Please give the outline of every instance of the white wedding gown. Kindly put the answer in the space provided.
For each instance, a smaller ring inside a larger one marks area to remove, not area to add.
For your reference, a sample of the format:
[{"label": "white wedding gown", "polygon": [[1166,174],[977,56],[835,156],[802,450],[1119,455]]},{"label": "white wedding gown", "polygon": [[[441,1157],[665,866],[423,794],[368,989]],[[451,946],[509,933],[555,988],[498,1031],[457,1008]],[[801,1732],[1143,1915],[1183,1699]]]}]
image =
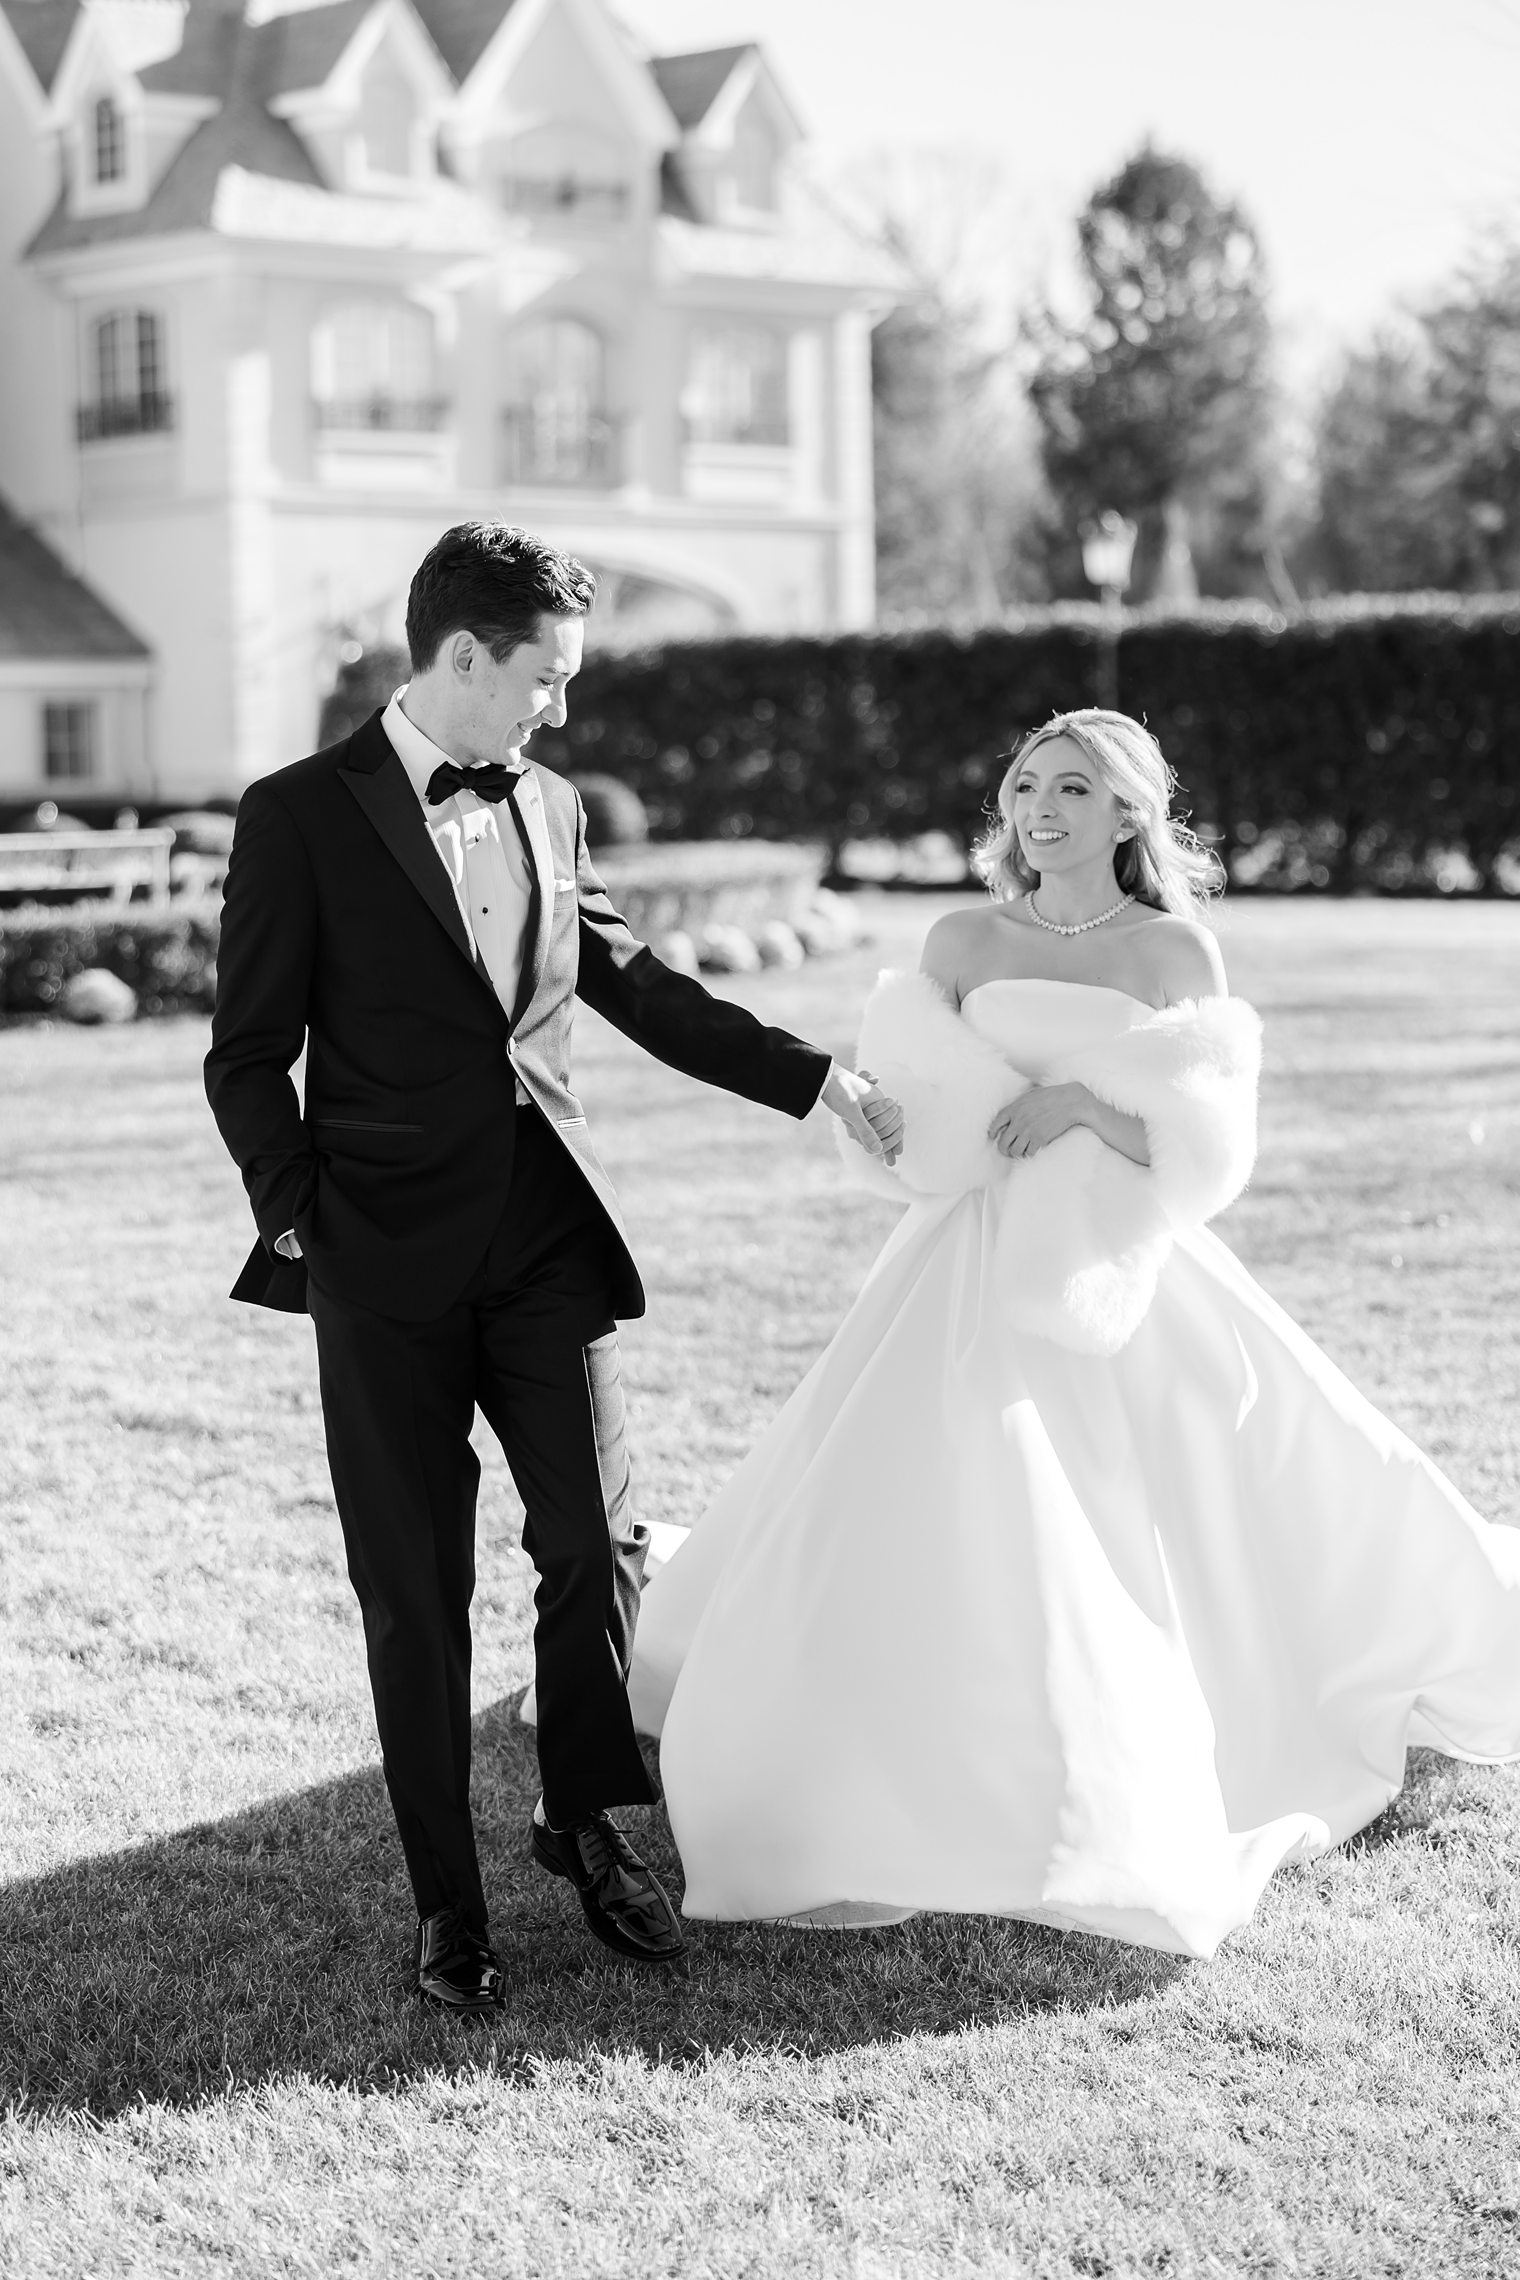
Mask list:
[{"label": "white wedding gown", "polygon": [[[1000,1188],[912,1205],[890,1237],[835,1337],[701,1522],[646,1587],[631,1683],[637,1723],[662,1737],[662,1776],[692,1917],[867,1923],[925,1910],[1006,1914],[1201,1956],[1247,1919],[1274,1868],[1349,1836],[1400,1789],[1408,1743],[1484,1761],[1520,1755],[1520,1531],[1488,1525],[1400,1432],[1377,1413],[1208,1231],[1179,1236],[1141,1329],[1114,1357],[1081,1354],[1006,1326],[991,1279]],[[1150,1011],[1112,989],[1006,980],[971,992],[964,1018],[1030,1078],[1077,1040],[1108,1038]]]}]

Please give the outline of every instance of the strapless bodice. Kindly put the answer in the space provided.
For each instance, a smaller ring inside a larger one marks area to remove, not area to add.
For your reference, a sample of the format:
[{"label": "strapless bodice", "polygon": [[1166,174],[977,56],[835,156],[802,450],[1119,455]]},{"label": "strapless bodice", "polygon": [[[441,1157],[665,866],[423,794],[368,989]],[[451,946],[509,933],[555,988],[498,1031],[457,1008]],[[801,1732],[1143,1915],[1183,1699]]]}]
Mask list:
[{"label": "strapless bodice", "polygon": [[962,999],[961,1012],[970,1026],[1023,1074],[1038,1082],[1046,1069],[1084,1047],[1118,1035],[1152,1017],[1156,1009],[1122,991],[1105,986],[1046,978],[1027,977],[993,980],[976,986]]}]

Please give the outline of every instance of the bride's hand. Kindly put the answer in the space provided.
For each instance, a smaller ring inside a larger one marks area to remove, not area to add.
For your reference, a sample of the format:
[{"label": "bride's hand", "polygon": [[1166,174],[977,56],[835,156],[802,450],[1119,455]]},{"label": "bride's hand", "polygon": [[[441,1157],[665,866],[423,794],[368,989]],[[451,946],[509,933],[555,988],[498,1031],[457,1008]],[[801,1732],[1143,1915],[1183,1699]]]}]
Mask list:
[{"label": "bride's hand", "polygon": [[1085,1086],[1075,1083],[1044,1086],[1034,1084],[1000,1110],[989,1128],[989,1136],[1004,1156],[1012,1158],[1032,1156],[1063,1133],[1087,1121],[1093,1098]]}]

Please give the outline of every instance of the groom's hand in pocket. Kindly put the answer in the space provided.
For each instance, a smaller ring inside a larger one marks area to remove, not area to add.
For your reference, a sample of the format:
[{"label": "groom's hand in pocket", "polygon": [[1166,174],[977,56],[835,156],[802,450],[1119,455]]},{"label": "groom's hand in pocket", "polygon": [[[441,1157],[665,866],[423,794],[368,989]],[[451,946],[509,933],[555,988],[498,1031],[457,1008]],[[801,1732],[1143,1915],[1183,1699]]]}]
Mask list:
[{"label": "groom's hand in pocket", "polygon": [[882,1157],[891,1166],[901,1150],[905,1126],[903,1111],[897,1101],[883,1091],[870,1071],[851,1072],[833,1064],[820,1095],[821,1102],[841,1119],[853,1138],[871,1155]]}]

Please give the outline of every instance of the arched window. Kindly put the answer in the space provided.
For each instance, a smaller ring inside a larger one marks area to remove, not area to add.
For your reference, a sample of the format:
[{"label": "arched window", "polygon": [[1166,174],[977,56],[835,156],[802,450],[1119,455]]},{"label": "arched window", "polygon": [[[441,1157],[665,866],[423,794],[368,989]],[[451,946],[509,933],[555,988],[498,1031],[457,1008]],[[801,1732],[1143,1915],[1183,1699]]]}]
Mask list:
[{"label": "arched window", "polygon": [[785,444],[789,439],[787,344],[784,334],[768,327],[741,324],[697,327],[692,336],[687,381],[681,402],[690,441],[701,443]]},{"label": "arched window", "polygon": [[572,317],[537,321],[518,330],[509,341],[509,398],[506,415],[509,481],[600,485],[613,480],[612,429],[605,410],[605,349],[601,336],[589,325]]},{"label": "arched window", "polygon": [[435,328],[430,314],[410,303],[376,299],[343,304],[329,312],[314,330],[312,342],[312,387],[319,425],[330,428],[430,430],[441,426],[448,407],[437,391]]},{"label": "arched window", "polygon": [[96,99],[93,109],[93,135],[92,166],[94,183],[104,185],[120,181],[126,173],[126,147],[125,124],[121,111],[112,96],[105,94]]},{"label": "arched window", "polygon": [[79,409],[80,440],[168,431],[173,425],[173,400],[167,391],[164,324],[162,317],[152,310],[116,310],[93,321],[89,346],[89,382],[94,398]]}]

